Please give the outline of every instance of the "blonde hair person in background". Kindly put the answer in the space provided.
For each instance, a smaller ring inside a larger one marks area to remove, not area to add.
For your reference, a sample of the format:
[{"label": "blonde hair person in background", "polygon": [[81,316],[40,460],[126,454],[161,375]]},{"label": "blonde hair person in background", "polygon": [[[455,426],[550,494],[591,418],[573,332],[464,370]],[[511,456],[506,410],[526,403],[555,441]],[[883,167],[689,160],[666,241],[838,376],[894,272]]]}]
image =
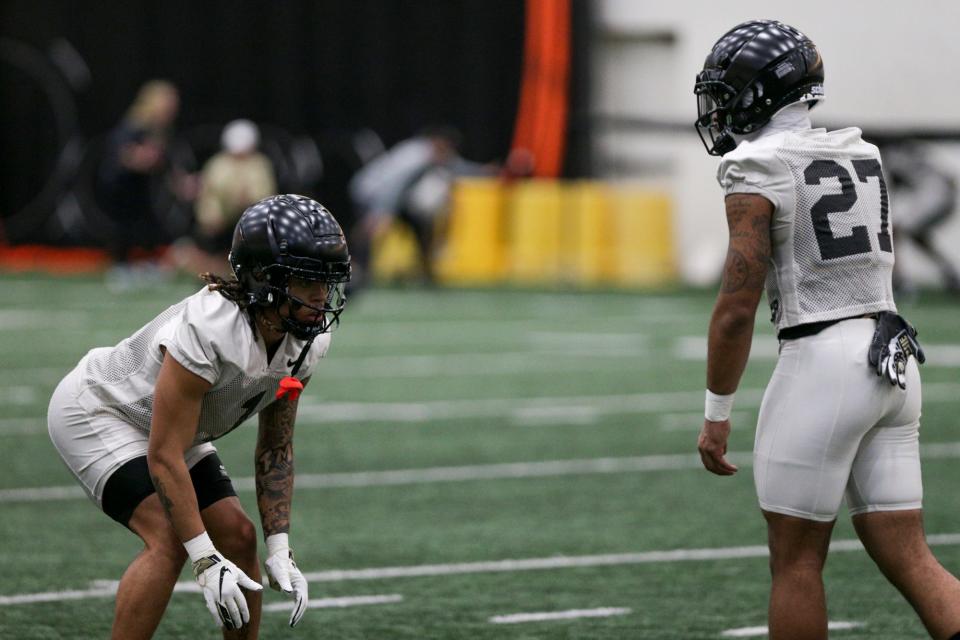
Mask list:
[{"label": "blonde hair person in background", "polygon": [[246,119],[237,119],[224,126],[221,138],[222,150],[210,158],[203,167],[200,182],[200,192],[196,205],[196,225],[193,241],[180,242],[173,259],[180,268],[193,272],[219,271],[225,267],[234,226],[245,208],[277,191],[272,162],[258,150],[260,132],[256,124]]},{"label": "blonde hair person in background", "polygon": [[180,95],[175,85],[168,81],[154,79],[143,84],[123,118],[106,136],[102,158],[97,168],[94,187],[96,201],[112,223],[107,246],[114,264],[106,276],[110,289],[122,291],[148,282],[158,275],[150,263],[131,264],[133,249],[151,250],[165,242],[165,228],[154,207],[154,190],[160,187],[168,190],[180,200],[191,201],[196,195],[196,178],[170,164],[167,150],[172,128],[180,108]]},{"label": "blonde hair person in background", "polygon": [[174,84],[166,80],[156,79],[145,82],[141,87],[133,103],[127,111],[126,119],[129,123],[154,133],[164,133],[175,118],[179,110],[180,101],[179,92]]}]

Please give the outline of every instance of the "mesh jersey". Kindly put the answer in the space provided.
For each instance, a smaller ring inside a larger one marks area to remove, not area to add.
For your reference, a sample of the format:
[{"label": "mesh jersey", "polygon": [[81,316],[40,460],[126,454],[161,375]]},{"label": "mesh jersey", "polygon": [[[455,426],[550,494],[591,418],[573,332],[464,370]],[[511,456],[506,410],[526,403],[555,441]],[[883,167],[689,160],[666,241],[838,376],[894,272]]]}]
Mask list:
[{"label": "mesh jersey", "polygon": [[772,256],[765,287],[773,321],[778,330],[807,323],[844,318],[882,310],[895,311],[891,282],[894,259],[886,189],[877,147],[862,140],[859,128],[850,128],[829,132],[821,128],[780,132],[742,143],[733,151],[724,156],[717,177],[726,194],[747,193],[763,195],[775,206],[771,225]]},{"label": "mesh jersey", "polygon": [[[163,356],[161,346],[180,364],[213,385],[203,398],[194,445],[219,438],[274,401],[280,380],[289,374],[305,343],[286,333],[272,361],[268,363],[264,341],[253,331],[245,312],[217,292],[205,289],[168,308],[134,334],[113,347],[91,349],[81,364],[83,376],[80,404],[89,413],[108,412],[144,431],[150,431],[154,390]],[[329,346],[330,334],[322,334],[316,338],[297,375],[302,380],[310,375],[318,360],[324,356]]]}]

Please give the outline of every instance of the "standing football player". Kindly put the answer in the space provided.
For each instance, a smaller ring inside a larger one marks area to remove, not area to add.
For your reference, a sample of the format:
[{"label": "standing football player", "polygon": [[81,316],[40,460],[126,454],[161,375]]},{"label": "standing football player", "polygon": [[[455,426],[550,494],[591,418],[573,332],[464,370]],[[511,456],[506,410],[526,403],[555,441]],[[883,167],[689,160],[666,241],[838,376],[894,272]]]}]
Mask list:
[{"label": "standing football player", "polygon": [[829,132],[811,127],[808,110],[823,98],[823,65],[818,49],[805,35],[782,23],[764,20],[739,24],[716,42],[695,82],[699,115],[696,125],[709,154],[723,157],[717,176],[724,191],[730,243],[721,286],[709,327],[705,422],[697,443],[704,466],[717,475],[733,475],[738,468],[725,459],[734,394],[748,359],[756,311],[764,284],[780,343],[780,356],[760,408],[754,451],[754,478],[760,506],[767,522],[772,584],[769,608],[769,633],[774,640],[827,638],[827,620],[822,570],[840,503],[845,495],[857,534],[882,572],[912,605],[934,639],[960,637],[960,582],[940,565],[927,546],[922,525],[922,493],[918,437],[921,397],[918,363],[924,361],[914,330],[896,311],[890,282],[894,257],[887,195],[877,147],[863,141],[857,127]]},{"label": "standing football player", "polygon": [[298,395],[329,346],[331,329],[337,324],[345,302],[343,289],[350,276],[350,258],[342,230],[330,212],[313,200],[294,194],[267,198],[247,208],[236,225],[229,259],[236,279],[203,274],[209,286],[169,308],[116,347],[92,349],[56,388],[49,406],[48,427],[54,446],[89,496],[106,514],[138,535],[146,545],[122,576],[117,595],[112,638],[126,640],[151,637],[160,621],[187,556],[208,607],[226,638],[256,638],[262,599],[255,527],[245,514],[211,441],[226,435],[254,414],[260,414],[255,459],[255,479],[258,507],[267,548],[266,569],[270,585],[295,599],[290,625],[297,625],[308,603],[307,583],[293,560],[288,541],[293,480],[293,434]]}]

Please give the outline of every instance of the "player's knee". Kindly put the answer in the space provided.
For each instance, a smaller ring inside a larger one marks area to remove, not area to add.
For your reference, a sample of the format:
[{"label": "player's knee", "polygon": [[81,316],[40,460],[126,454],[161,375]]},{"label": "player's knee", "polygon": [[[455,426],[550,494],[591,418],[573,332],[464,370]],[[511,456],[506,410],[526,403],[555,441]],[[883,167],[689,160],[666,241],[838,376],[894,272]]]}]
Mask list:
[{"label": "player's knee", "polygon": [[771,574],[779,576],[784,575],[821,575],[825,563],[823,558],[814,554],[785,554],[776,556],[771,554],[769,565]]},{"label": "player's knee", "polygon": [[828,547],[828,541],[811,543],[807,540],[800,544],[796,541],[776,541],[771,537],[770,544],[770,569],[772,573],[793,572],[821,572],[825,563]]},{"label": "player's knee", "polygon": [[224,541],[218,544],[228,557],[241,560],[255,558],[257,550],[257,532],[253,523],[244,516],[238,516],[230,525]]}]

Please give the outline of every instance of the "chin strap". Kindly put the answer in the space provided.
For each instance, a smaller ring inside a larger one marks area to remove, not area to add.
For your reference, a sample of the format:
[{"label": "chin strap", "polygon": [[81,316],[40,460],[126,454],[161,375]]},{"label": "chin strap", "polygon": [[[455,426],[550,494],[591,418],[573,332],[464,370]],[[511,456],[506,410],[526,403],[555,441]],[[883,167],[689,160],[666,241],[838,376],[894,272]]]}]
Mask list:
[{"label": "chin strap", "polygon": [[303,389],[303,385],[301,381],[295,377],[312,345],[314,338],[310,337],[304,346],[298,358],[294,364],[290,375],[281,379],[275,398],[278,400],[286,398],[290,402],[296,401]]}]

